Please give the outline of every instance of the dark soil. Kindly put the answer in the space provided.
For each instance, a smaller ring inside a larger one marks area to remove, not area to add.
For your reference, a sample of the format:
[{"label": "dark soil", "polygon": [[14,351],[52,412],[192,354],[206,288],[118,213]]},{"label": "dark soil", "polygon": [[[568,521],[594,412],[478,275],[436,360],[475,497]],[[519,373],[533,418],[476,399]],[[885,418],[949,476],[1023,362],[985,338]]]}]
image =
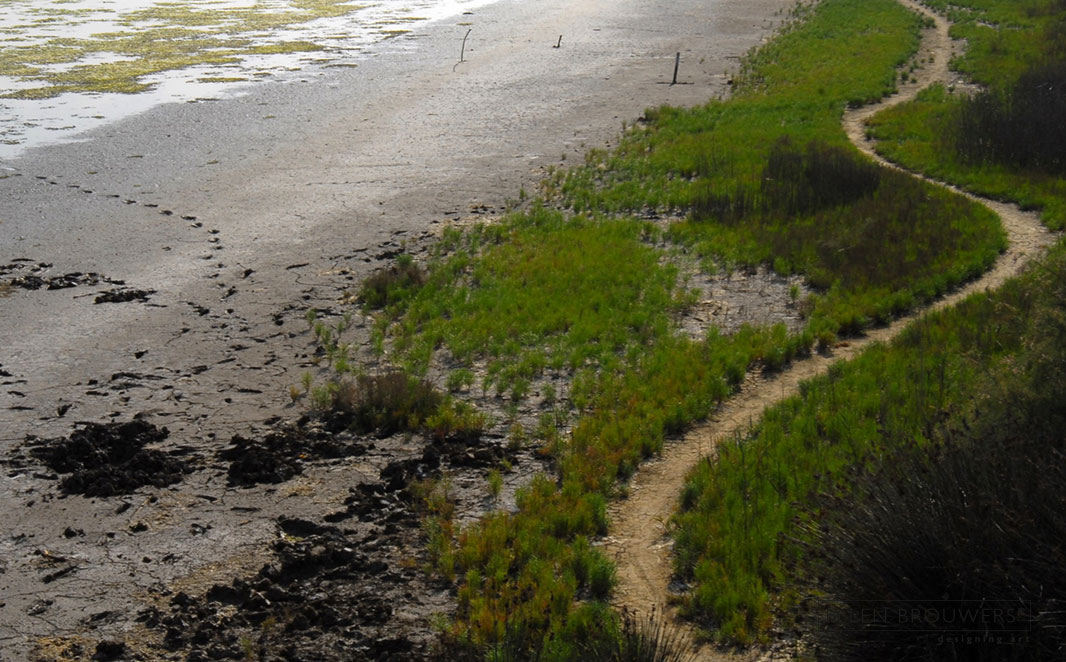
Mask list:
[{"label": "dark soil", "polygon": [[[54,265],[50,263],[19,260],[5,265],[0,265],[0,283],[28,290],[38,290],[43,288],[49,290],[66,289],[81,286],[91,286],[103,283],[115,285],[124,285],[124,281],[112,279],[95,272],[73,272],[53,276],[47,274]],[[4,279],[5,275],[11,277]]]},{"label": "dark soil", "polygon": [[269,433],[264,439],[249,439],[238,435],[233,437],[230,446],[218,453],[218,458],[229,462],[228,481],[230,486],[249,486],[265,483],[274,484],[283,482],[303,472],[303,463],[315,459],[332,459],[364,455],[374,445],[358,442],[350,435],[342,433],[334,435],[320,428],[298,426]]},{"label": "dark soil", "polygon": [[197,598],[182,592],[172,594],[163,608],[153,607],[143,610],[137,618],[147,627],[162,633],[164,648],[181,654],[190,662],[211,660],[364,661],[401,661],[430,659],[435,638],[423,628],[411,628],[410,617],[397,613],[404,608],[424,618],[433,607],[426,598],[445,591],[430,580],[418,561],[408,555],[421,548],[417,501],[405,490],[393,491],[385,480],[353,487],[339,519],[358,516],[360,523],[358,530],[317,523],[303,519],[279,517],[276,521],[280,538],[273,544],[273,558],[251,578],[235,578],[228,584],[215,584]]},{"label": "dark soil", "polygon": [[155,290],[131,289],[120,288],[104,292],[94,298],[94,304],[107,303],[120,303],[132,301],[147,301],[151,295],[155,294]]},{"label": "dark soil", "polygon": [[[41,462],[51,470],[66,475],[60,482],[60,488],[64,493],[96,497],[102,497],[128,494],[144,486],[164,487],[180,481],[191,469],[191,465],[179,456],[188,452],[180,448],[170,453],[144,448],[148,444],[161,442],[168,437],[167,428],[159,428],[143,420],[135,419],[125,423],[79,423],[69,437],[41,440],[30,437],[23,449],[32,458]],[[17,454],[12,463],[15,467],[28,465],[28,458]]]}]

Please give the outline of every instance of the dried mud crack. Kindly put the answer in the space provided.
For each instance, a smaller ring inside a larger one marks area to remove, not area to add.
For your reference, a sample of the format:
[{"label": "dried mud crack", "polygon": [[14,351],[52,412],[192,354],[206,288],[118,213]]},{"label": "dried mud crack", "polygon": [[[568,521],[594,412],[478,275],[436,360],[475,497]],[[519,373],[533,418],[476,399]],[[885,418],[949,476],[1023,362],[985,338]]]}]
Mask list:
[{"label": "dried mud crack", "polygon": [[[675,594],[670,585],[673,578],[672,543],[666,528],[689,471],[705,458],[714,456],[717,443],[745,433],[766,408],[798,393],[800,383],[827,372],[834,362],[850,360],[872,343],[889,341],[919,315],[954,305],[973,293],[998,287],[1046,250],[1054,237],[1042,226],[1036,213],[1022,211],[1018,207],[974,196],[949,185],[922,177],[981,203],[1000,216],[1010,245],[986,274],[926,308],[834,348],[831,354],[797,361],[783,373],[775,375],[750,374],[737,395],[722,405],[707,421],[666,446],[660,458],[645,464],[628,485],[628,497],[610,506],[610,531],[605,543],[618,564],[617,606],[645,614],[661,608],[677,618],[676,610],[668,606]],[[878,156],[864,131],[864,121],[884,108],[913,99],[920,90],[935,82],[950,84],[955,75],[949,69],[950,56],[961,47],[950,40],[948,21],[913,0],[899,0],[904,6],[934,20],[935,26],[924,31],[917,61],[926,63],[898,93],[878,103],[846,112],[842,122],[849,139],[859,149],[886,167],[897,167]],[[765,659],[787,654],[775,649],[742,653],[725,652],[706,645],[697,652],[700,660]],[[691,627],[679,620],[682,628],[695,635]]]}]

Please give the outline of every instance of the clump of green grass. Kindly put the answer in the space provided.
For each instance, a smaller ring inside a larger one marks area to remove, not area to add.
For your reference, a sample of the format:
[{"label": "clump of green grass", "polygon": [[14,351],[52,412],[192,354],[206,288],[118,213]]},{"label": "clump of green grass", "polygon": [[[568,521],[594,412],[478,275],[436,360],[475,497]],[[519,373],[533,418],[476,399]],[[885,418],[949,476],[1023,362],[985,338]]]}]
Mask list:
[{"label": "clump of green grass", "polygon": [[[666,262],[662,251],[653,246],[661,233],[651,224],[629,220],[571,218],[542,208],[508,217],[496,225],[478,227],[457,239],[452,253],[437,262],[421,288],[397,287],[403,294],[385,317],[399,360],[416,372],[426,371],[437,348],[445,348],[462,370],[470,370],[476,361],[487,362],[486,386],[495,385],[498,392],[521,392],[529,381],[549,370],[616,369],[629,357],[671,332],[671,317],[687,303],[684,293],[677,290],[677,269]],[[364,292],[384,289],[373,276],[364,286]],[[454,381],[458,389],[468,380],[465,373]],[[388,297],[363,295],[374,303]]]},{"label": "clump of green grass", "polygon": [[486,428],[486,417],[468,404],[441,393],[431,383],[400,370],[391,370],[383,373],[371,375],[363,374],[331,381],[319,387],[318,395],[312,390],[312,400],[316,409],[326,416],[333,427],[352,429],[365,433],[373,432],[385,436],[408,431],[421,431],[438,440],[461,438],[468,441],[476,440]]},{"label": "clump of green grass", "polygon": [[[602,603],[586,603],[577,607],[570,622],[560,636],[534,644],[537,634],[526,629],[516,622],[509,622],[503,640],[487,650],[483,658],[491,662],[515,662],[534,659],[538,662],[568,662],[579,659],[595,662],[688,662],[694,659],[693,645],[667,617],[655,611],[645,616],[637,616],[625,611],[619,615]],[[531,659],[529,652],[533,648],[539,652]]]}]

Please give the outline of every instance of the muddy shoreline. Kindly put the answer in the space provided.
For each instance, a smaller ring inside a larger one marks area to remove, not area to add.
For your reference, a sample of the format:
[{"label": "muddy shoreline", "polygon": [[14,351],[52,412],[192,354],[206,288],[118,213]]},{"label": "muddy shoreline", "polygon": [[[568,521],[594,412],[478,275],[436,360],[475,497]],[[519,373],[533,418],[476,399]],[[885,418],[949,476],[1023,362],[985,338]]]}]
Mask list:
[{"label": "muddy shoreline", "polygon": [[[300,451],[299,470],[276,483],[231,484],[224,451],[237,435],[260,442],[284,424],[318,435],[288,391],[306,371],[317,372],[305,310],[340,313],[347,290],[396,252],[425,246],[443,225],[499,214],[523,187],[531,191],[546,167],[575,161],[590,147],[604,146],[649,105],[697,103],[726,91],[726,73],[744,52],[764,39],[792,2],[784,0],[697,2],[504,2],[382,45],[353,68],[321,70],[291,83],[260,86],[244,97],[165,106],[87,134],[82,142],[37,149],[0,166],[0,446],[5,527],[0,544],[0,659],[242,659],[249,645],[286,659],[421,659],[434,643],[432,619],[449,608],[449,590],[424,575],[414,502],[395,486],[394,476],[447,470],[472,511],[493,506],[484,496],[484,465],[469,461],[476,449],[460,449],[446,458],[425,458],[425,440],[400,435],[386,439],[340,439],[359,450],[333,457]],[[127,423],[137,416],[168,433],[145,446],[183,461],[178,481],[107,496],[64,494],[61,473],[27,451],[27,438],[68,439],[78,423]],[[260,597],[289,614],[317,604],[294,631],[262,626],[283,621]],[[682,52],[681,85],[668,86],[675,52]],[[291,632],[320,628],[321,647]],[[456,66],[457,44],[470,28],[464,63]],[[505,494],[523,479],[521,469],[506,478]],[[337,595],[358,606],[345,614]],[[483,443],[501,444],[498,430]]]}]

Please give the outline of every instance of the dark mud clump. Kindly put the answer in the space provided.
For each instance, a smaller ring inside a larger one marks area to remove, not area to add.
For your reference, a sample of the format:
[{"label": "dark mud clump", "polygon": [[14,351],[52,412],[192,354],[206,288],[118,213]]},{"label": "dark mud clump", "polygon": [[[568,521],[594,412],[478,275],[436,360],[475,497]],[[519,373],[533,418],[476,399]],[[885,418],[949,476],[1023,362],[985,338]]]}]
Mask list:
[{"label": "dark mud clump", "polygon": [[28,439],[28,454],[59,474],[67,474],[59,484],[63,492],[94,497],[103,497],[126,494],[145,486],[164,487],[180,481],[191,468],[185,460],[159,450],[144,448],[148,444],[161,442],[168,436],[167,428],[159,428],[142,419],[135,419],[125,423],[80,423],[69,437],[44,440]]},{"label": "dark mud clump", "polygon": [[411,595],[426,594],[425,573],[411,563],[398,563],[393,552],[408,547],[417,533],[417,518],[403,506],[378,511],[379,517],[395,520],[383,529],[360,533],[304,520],[279,518],[279,538],[273,547],[274,558],[253,577],[214,585],[200,597],[179,593],[171,596],[167,609],[150,608],[140,613],[139,620],[162,633],[165,648],[185,653],[187,661],[263,659],[301,661],[402,661],[427,659],[433,640],[399,619],[395,605],[411,602]]},{"label": "dark mud clump", "polygon": [[121,303],[133,301],[147,301],[151,295],[155,294],[155,290],[131,289],[120,288],[104,292],[94,298],[94,304],[109,303]]},{"label": "dark mud clump", "polygon": [[265,483],[273,484],[283,482],[302,473],[305,462],[322,459],[334,459],[364,455],[374,446],[358,441],[347,434],[333,434],[318,428],[293,427],[272,432],[262,439],[250,439],[238,435],[233,437],[230,446],[217,454],[220,459],[229,462],[228,481],[231,486],[249,486]]},{"label": "dark mud clump", "polygon": [[20,260],[9,264],[0,266],[0,277],[16,274],[5,281],[11,286],[33,291],[41,289],[53,290],[73,288],[80,286],[91,286],[103,283],[118,285],[123,285],[124,281],[112,279],[95,272],[72,272],[60,275],[47,275],[53,265],[49,263],[38,263],[34,264],[25,260]]}]

